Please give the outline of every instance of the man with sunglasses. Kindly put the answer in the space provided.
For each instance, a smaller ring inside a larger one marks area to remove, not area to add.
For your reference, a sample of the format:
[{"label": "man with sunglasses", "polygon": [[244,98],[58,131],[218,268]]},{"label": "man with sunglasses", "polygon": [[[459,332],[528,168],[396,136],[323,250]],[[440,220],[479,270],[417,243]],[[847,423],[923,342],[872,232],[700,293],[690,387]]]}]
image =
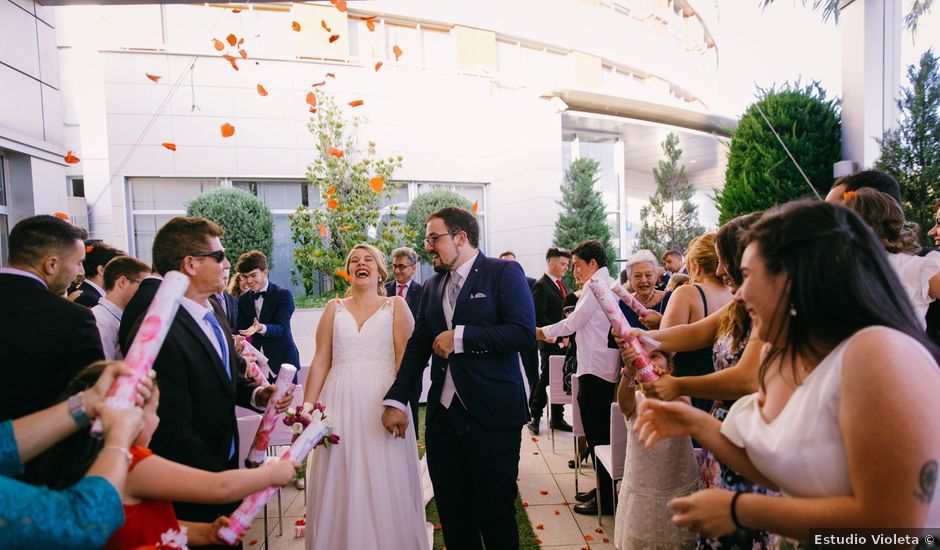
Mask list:
[{"label": "man with sunglasses", "polygon": [[[414,280],[418,258],[416,251],[409,247],[399,247],[392,252],[392,268],[393,281],[386,284],[386,292],[388,296],[401,296],[406,302],[414,318],[417,318],[422,301],[423,286]],[[410,398],[410,404],[414,419],[418,419],[419,409],[419,402],[422,391],[423,379],[419,378]],[[416,422],[412,424],[417,438],[418,434]]]},{"label": "man with sunglasses", "polygon": [[[173,269],[188,277],[190,282],[162,347],[153,365],[161,393],[161,400],[158,410],[160,421],[151,441],[151,449],[160,456],[194,468],[215,472],[238,468],[238,437],[234,406],[263,408],[274,391],[274,386],[261,387],[244,376],[245,363],[236,352],[232,336],[221,312],[209,298],[224,288],[224,273],[231,268],[220,241],[223,230],[208,219],[192,217],[175,217],[156,233],[152,249],[154,267],[163,276]],[[233,511],[238,503],[208,505],[173,502],[176,513],[180,520],[210,522]],[[278,403],[278,410],[282,412],[289,406],[292,392]]]}]

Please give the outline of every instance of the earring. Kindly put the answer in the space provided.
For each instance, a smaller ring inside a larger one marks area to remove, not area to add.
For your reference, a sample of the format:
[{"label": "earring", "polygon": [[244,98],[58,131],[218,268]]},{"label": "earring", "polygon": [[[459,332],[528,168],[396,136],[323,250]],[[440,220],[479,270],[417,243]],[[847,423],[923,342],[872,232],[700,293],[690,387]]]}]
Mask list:
[{"label": "earring", "polygon": [[793,317],[797,316],[797,311],[794,305],[791,302],[791,306],[789,310],[789,314],[792,318]]}]

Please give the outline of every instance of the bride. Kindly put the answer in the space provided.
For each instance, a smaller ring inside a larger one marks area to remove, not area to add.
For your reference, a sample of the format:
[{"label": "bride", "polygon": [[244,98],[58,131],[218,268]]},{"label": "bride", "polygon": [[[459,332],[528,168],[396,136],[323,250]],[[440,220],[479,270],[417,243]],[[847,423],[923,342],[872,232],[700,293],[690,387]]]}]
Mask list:
[{"label": "bride", "polygon": [[308,499],[306,549],[321,550],[375,548],[409,550],[426,550],[428,544],[415,436],[411,429],[404,440],[390,435],[377,420],[383,413],[382,398],[394,379],[414,324],[409,308],[401,297],[385,297],[384,282],[388,275],[383,254],[371,244],[357,244],[347,256],[346,270],[353,278],[345,300],[332,300],[325,309],[316,331],[316,349],[304,394],[304,402],[321,403],[341,440],[339,445],[316,449],[309,459],[307,485],[310,491]]}]

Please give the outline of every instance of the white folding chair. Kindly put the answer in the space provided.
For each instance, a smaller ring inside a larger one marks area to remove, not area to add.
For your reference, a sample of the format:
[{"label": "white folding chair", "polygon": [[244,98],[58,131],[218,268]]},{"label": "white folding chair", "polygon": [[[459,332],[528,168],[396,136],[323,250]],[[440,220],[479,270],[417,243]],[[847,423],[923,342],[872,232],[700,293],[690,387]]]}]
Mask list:
[{"label": "white folding chair", "polygon": [[[627,439],[628,435],[626,420],[619,408],[618,402],[613,402],[610,409],[610,444],[594,447],[595,458],[611,476],[612,500],[616,504],[616,482],[623,478]],[[598,524],[602,525],[601,507],[598,505]],[[597,465],[595,465],[596,485],[599,489],[599,478]],[[601,498],[598,495],[598,504]]]},{"label": "white folding chair", "polygon": [[555,420],[552,416],[552,404],[572,404],[572,395],[565,394],[563,382],[563,369],[565,356],[561,355],[554,355],[549,357],[548,417],[548,426],[550,430],[550,436],[552,444],[552,452],[555,453],[554,427],[553,427]]},{"label": "white folding chair", "polygon": [[[271,434],[269,441],[268,452],[268,456],[277,456],[277,447],[291,446],[293,435],[291,428],[279,420]],[[295,388],[290,407],[292,409],[299,405],[302,406],[304,388],[298,384]],[[279,488],[278,493],[278,518],[279,536],[283,535],[283,517],[281,497],[281,492]],[[265,505],[265,519],[267,515],[267,505]]]},{"label": "white folding chair", "polygon": [[[236,420],[239,437],[238,460],[239,468],[245,468],[245,460],[247,457],[262,419],[261,415],[240,407],[236,407]],[[269,549],[268,541],[267,516],[265,512],[264,519],[264,538],[265,550]],[[242,411],[247,411],[251,414],[239,414],[239,408]]]}]

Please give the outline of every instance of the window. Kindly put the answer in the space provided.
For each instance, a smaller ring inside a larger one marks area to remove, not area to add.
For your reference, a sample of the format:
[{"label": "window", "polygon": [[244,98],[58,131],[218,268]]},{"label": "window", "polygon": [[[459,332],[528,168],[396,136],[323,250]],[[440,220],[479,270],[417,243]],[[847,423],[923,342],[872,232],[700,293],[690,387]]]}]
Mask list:
[{"label": "window", "polygon": [[423,59],[423,63],[430,68],[453,70],[456,66],[456,44],[449,30],[441,30],[422,27],[421,34]]},{"label": "window", "polygon": [[397,62],[398,64],[407,65],[417,65],[421,63],[421,52],[418,31],[416,27],[397,24],[393,24],[386,22],[385,26],[386,32],[386,50],[389,62],[395,62],[394,49],[396,45],[404,52],[401,57]]},{"label": "window", "polygon": [[69,196],[74,197],[85,197],[85,191],[83,178],[77,177],[70,177],[68,180],[69,187],[68,188]]},{"label": "window", "polygon": [[6,265],[8,257],[8,234],[9,230],[8,217],[8,205],[6,185],[6,174],[5,157],[0,154],[0,266]]},{"label": "window", "polygon": [[508,77],[517,78],[521,76],[522,68],[520,53],[520,49],[517,43],[497,40],[497,64],[500,75],[504,79]]}]

